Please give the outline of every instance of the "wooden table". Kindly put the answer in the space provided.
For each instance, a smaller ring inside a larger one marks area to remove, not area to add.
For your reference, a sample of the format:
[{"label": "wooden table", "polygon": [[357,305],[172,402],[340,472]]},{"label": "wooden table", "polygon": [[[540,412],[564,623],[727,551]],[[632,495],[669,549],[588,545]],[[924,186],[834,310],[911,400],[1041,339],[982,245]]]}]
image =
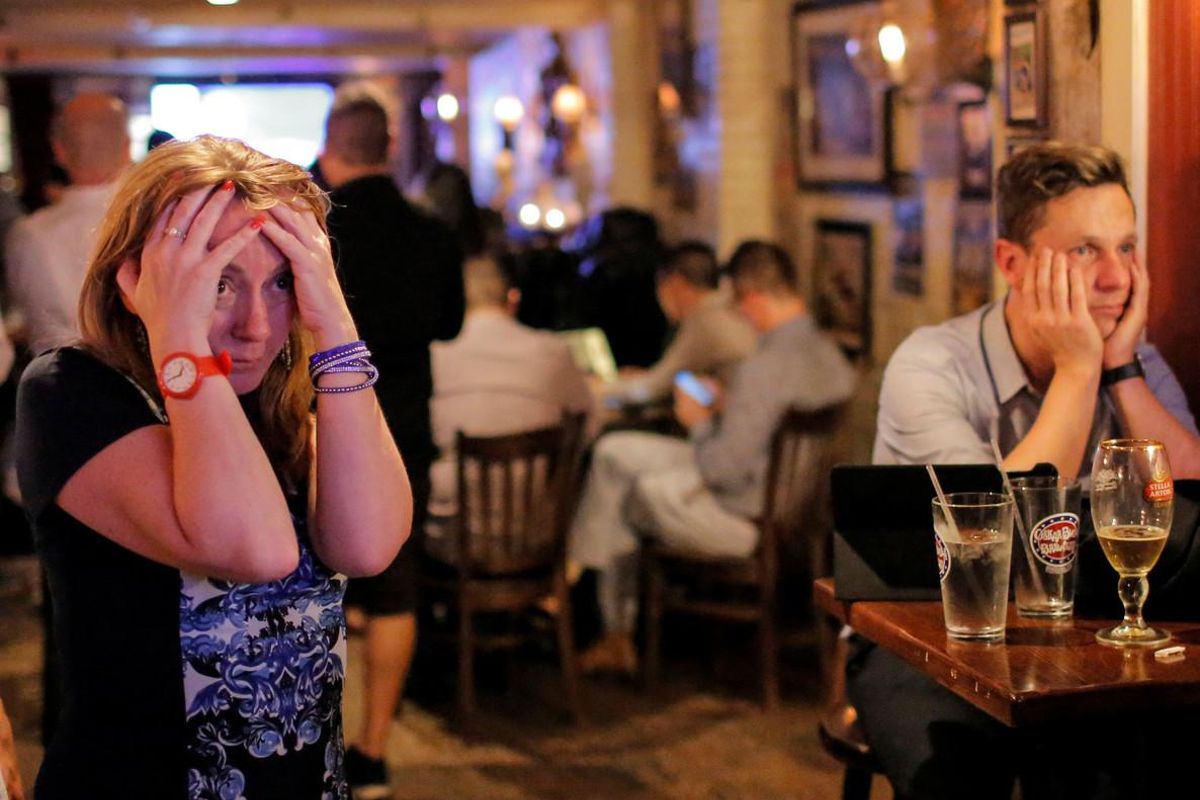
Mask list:
[{"label": "wooden table", "polygon": [[883,648],[888,649],[969,702],[1008,725],[1015,726],[1074,717],[1200,704],[1200,623],[1151,623],[1173,633],[1172,645],[1183,644],[1187,649],[1183,657],[1165,661],[1155,658],[1152,649],[1118,649],[1099,645],[1093,633],[1115,620],[1075,620],[1060,622],[1019,618],[1010,603],[1005,642],[992,644],[958,642],[947,638],[940,601],[859,601],[849,603],[835,599],[833,578],[815,580],[813,590],[815,604]]}]

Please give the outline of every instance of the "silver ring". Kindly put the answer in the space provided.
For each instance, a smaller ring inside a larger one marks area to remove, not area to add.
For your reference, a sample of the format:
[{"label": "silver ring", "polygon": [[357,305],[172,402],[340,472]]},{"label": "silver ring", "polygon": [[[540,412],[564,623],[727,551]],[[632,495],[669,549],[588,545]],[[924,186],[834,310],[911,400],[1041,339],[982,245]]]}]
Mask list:
[{"label": "silver ring", "polygon": [[173,226],[168,228],[165,232],[167,236],[178,238],[182,240],[186,238],[186,233],[178,228]]}]

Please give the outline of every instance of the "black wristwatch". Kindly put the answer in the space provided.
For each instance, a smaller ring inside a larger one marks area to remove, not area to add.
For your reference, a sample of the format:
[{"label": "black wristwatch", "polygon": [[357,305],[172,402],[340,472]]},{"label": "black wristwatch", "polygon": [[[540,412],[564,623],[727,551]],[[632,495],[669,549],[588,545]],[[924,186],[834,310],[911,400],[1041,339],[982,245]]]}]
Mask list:
[{"label": "black wristwatch", "polygon": [[1134,360],[1114,368],[1103,370],[1101,374],[1100,386],[1110,386],[1116,383],[1130,378],[1139,377],[1144,377],[1145,373],[1139,356],[1135,355]]}]

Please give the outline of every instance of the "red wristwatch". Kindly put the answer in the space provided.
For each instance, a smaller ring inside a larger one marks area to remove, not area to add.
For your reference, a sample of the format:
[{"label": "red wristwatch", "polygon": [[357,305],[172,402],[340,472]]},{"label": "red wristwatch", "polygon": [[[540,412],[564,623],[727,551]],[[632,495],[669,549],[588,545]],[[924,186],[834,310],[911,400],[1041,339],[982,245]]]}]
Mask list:
[{"label": "red wristwatch", "polygon": [[231,373],[232,362],[227,350],[216,356],[198,356],[185,352],[176,352],[167,356],[158,375],[158,386],[163,396],[179,399],[188,399],[198,392],[203,377],[220,375],[227,376]]}]

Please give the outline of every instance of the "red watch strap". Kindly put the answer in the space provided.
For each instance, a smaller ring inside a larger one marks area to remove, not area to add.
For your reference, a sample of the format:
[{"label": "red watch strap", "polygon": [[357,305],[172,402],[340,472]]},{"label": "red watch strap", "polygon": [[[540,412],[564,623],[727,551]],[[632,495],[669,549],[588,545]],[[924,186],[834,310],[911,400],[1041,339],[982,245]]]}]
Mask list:
[{"label": "red watch strap", "polygon": [[213,356],[196,357],[200,375],[207,376],[211,376],[218,375],[227,376],[231,373],[232,367],[232,360],[227,350]]}]

